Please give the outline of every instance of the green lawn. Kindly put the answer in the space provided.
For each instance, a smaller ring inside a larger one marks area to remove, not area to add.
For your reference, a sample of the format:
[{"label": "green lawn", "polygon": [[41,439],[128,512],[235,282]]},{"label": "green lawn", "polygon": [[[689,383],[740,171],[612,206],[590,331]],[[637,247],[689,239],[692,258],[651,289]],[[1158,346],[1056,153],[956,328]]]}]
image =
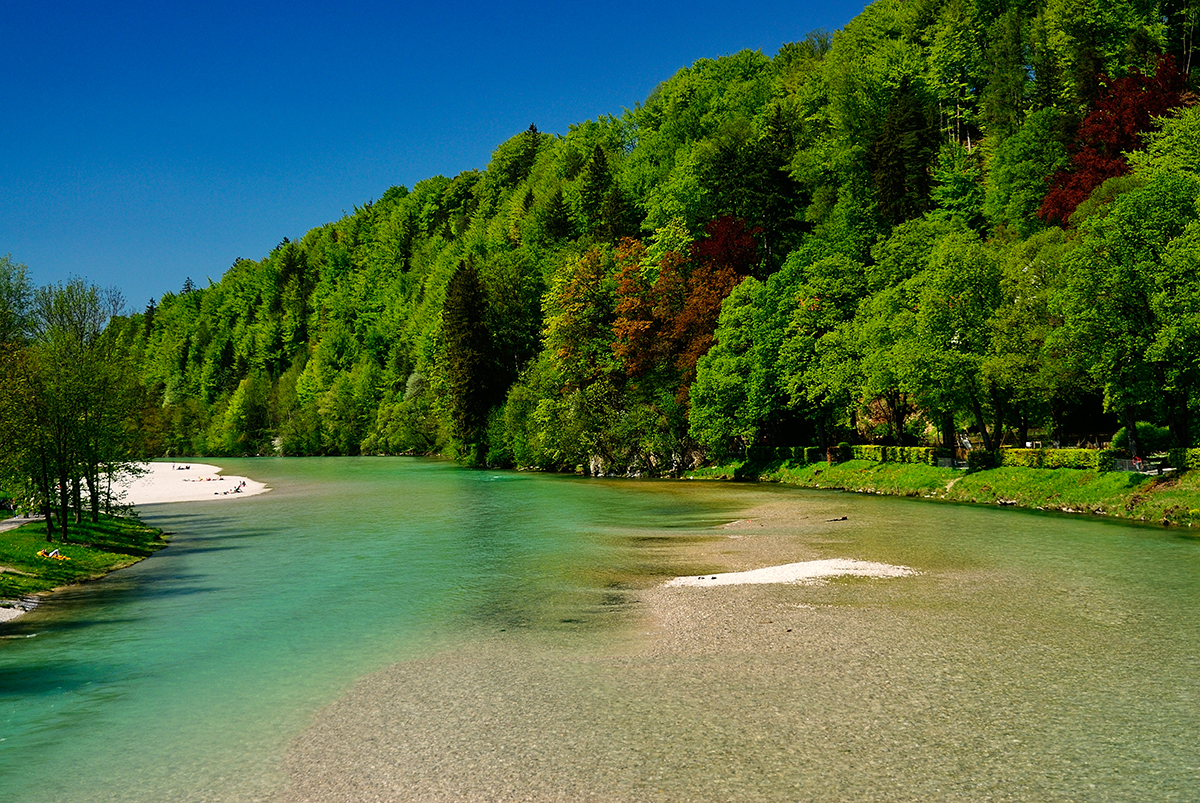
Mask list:
[{"label": "green lawn", "polygon": [[[47,544],[45,522],[35,522],[0,534],[0,599],[12,599],[99,577],[109,572],[135,563],[166,546],[161,530],[149,527],[134,519],[103,516],[98,524],[87,523],[70,526],[70,543],[59,543],[57,531],[54,544]],[[56,548],[72,559],[63,561],[37,556],[39,550]]]},{"label": "green lawn", "polygon": [[688,476],[783,482],[807,487],[841,489],[858,492],[921,497],[982,504],[1009,504],[1029,508],[1092,513],[1144,521],[1200,526],[1200,470],[1160,477],[1121,472],[1103,472],[1075,469],[1041,469],[1008,467],[972,472],[921,465],[854,460],[832,466],[825,463],[801,464],[786,461],[763,464],[731,463],[693,471]]}]

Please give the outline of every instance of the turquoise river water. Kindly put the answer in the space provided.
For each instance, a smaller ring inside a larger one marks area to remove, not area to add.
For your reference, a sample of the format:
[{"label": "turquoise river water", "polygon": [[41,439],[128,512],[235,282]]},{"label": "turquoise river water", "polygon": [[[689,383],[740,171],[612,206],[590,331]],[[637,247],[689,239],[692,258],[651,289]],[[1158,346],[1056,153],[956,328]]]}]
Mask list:
[{"label": "turquoise river water", "polygon": [[[1188,532],[1078,518],[757,485],[616,480],[463,470],[443,461],[402,458],[218,460],[227,472],[265,481],[274,490],[252,499],[145,507],[142,518],[173,533],[169,549],[108,578],[54,595],[32,613],[0,629],[0,801],[236,801],[290,799],[467,799],[724,800],[1200,800],[1200,540]],[[663,580],[676,575],[721,570],[722,525],[767,508],[771,543],[787,546],[781,559],[852,558],[912,566],[917,577],[746,589],[676,589],[675,605],[753,602],[745,634],[656,635],[645,619]],[[391,726],[402,729],[408,753],[353,752]],[[337,772],[379,774],[378,788],[338,791]],[[358,699],[375,688],[399,709],[364,713]],[[469,724],[483,711],[495,717],[486,729]],[[506,751],[524,764],[502,770]],[[525,777],[539,756],[549,766]]]}]

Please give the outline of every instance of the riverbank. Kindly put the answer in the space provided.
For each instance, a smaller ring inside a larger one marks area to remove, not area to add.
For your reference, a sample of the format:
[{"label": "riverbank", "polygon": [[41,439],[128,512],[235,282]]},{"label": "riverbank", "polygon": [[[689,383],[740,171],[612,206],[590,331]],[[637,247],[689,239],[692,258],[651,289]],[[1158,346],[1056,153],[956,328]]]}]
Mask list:
[{"label": "riverbank", "polygon": [[688,478],[776,482],[812,488],[847,490],[858,493],[913,497],[976,504],[997,505],[1107,516],[1131,520],[1189,527],[1200,524],[1200,472],[1186,472],[1159,477],[1125,472],[1105,472],[1077,469],[1046,469],[1007,467],[970,472],[921,464],[883,463],[855,460],[837,464],[776,461],[767,463],[735,462],[689,471]]},{"label": "riverbank", "polygon": [[142,464],[144,473],[124,486],[122,501],[135,506],[187,501],[212,501],[244,498],[261,494],[270,490],[265,484],[240,475],[224,476],[221,467],[212,464],[180,462],[154,462]]},{"label": "riverbank", "polygon": [[[103,515],[99,523],[86,522],[70,526],[69,543],[59,543],[57,529],[54,544],[47,544],[44,520],[38,519],[22,525],[8,519],[4,524],[17,527],[0,532],[0,623],[14,619],[36,606],[38,597],[67,586],[100,578],[111,572],[134,564],[168,545],[161,530],[146,526],[136,519]],[[261,494],[271,490],[265,484],[243,476],[224,476],[219,465],[179,462],[145,463],[141,474],[116,491],[117,499],[124,504],[137,506],[189,501],[229,501]],[[68,559],[62,560],[37,555],[39,551],[55,550]]]},{"label": "riverbank", "polygon": [[[44,521],[30,522],[0,536],[0,601],[0,622],[14,619],[34,607],[38,596],[67,586],[100,578],[110,572],[136,563],[168,545],[162,531],[133,519],[102,515],[98,523],[87,522],[70,525],[70,542],[47,544]],[[45,556],[56,551],[62,558]]]}]

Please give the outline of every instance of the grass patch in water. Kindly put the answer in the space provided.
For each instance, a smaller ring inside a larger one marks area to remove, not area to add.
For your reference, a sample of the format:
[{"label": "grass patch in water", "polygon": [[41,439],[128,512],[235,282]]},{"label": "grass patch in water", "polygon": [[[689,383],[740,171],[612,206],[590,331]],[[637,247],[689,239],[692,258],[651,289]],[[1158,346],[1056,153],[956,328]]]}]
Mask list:
[{"label": "grass patch in water", "polygon": [[[34,522],[0,534],[0,599],[13,599],[100,577],[110,572],[133,564],[166,546],[162,531],[148,526],[135,519],[102,515],[98,523],[86,522],[70,526],[70,543],[46,543],[46,527],[44,522]],[[71,560],[41,557],[36,553],[56,549]]]},{"label": "grass patch in water", "polygon": [[921,464],[885,463],[854,460],[834,465],[824,463],[802,464],[786,461],[757,464],[738,462],[706,467],[689,473],[689,477],[780,482],[799,486],[996,505],[1001,504],[1037,509],[1105,515],[1137,520],[1189,526],[1200,523],[1200,470],[1159,477],[1123,472],[1101,472],[1090,470],[1005,467],[968,473],[964,471]]}]

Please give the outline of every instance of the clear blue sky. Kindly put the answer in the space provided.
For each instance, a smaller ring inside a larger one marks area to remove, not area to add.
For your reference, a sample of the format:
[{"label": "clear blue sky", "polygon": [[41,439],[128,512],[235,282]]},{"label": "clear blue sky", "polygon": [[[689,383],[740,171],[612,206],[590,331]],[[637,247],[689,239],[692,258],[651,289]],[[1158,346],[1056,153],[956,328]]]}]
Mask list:
[{"label": "clear blue sky", "polygon": [[179,4],[156,2],[6,2],[0,36],[0,252],[28,265],[37,284],[78,276],[121,288],[133,309],[192,278],[199,284],[218,279],[237,257],[261,258],[284,237],[294,238],[381,194],[390,186],[485,166],[495,145],[534,122],[543,131],[564,133],[568,124],[633,107],[659,82],[695,60],[755,48],[767,54],[817,28],[837,29],[862,9],[862,2],[790,3],[643,2],[482,4],[285,2]]}]

